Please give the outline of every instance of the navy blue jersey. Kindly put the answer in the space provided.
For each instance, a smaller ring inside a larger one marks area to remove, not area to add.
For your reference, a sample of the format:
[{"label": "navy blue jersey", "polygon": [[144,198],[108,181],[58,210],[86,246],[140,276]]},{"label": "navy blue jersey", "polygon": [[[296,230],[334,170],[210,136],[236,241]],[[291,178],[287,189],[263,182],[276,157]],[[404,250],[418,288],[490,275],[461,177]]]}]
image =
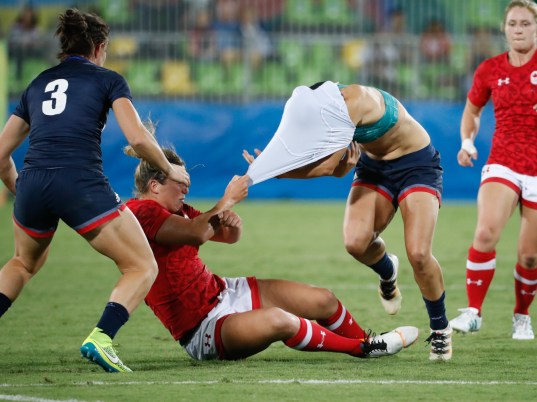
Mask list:
[{"label": "navy blue jersey", "polygon": [[106,123],[108,112],[115,100],[123,97],[131,99],[130,90],[124,78],[117,73],[96,65],[84,58],[75,56],[68,58],[60,64],[41,73],[26,89],[14,114],[22,118],[30,125],[29,140],[29,148],[25,157],[23,169],[74,167],[102,171],[101,135]]}]

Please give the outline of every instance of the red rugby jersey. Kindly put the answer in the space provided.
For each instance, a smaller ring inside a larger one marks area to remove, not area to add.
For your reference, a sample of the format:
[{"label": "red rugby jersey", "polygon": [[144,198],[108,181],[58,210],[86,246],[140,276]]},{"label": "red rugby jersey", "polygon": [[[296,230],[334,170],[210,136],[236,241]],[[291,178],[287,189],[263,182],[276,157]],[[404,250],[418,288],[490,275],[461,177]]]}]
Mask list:
[{"label": "red rugby jersey", "polygon": [[475,105],[481,107],[485,105],[492,96],[496,125],[490,154],[487,163],[503,165],[518,173],[537,177],[537,112],[533,108],[537,103],[537,51],[533,56],[531,60],[523,66],[517,67],[510,65],[507,52],[483,61],[478,67],[475,73],[473,84],[468,94],[469,100]]},{"label": "red rugby jersey", "polygon": [[[146,303],[169,331],[175,340],[179,340],[185,333],[198,325],[218,302],[217,297],[225,287],[225,282],[218,276],[210,272],[198,255],[199,247],[190,245],[177,245],[173,246],[160,244],[155,241],[155,237],[162,224],[172,214],[157,202],[150,200],[131,199],[126,204],[138,219],[148,239],[158,265],[159,272],[155,282],[145,299]],[[186,204],[178,215],[191,219],[201,214],[201,212]]]}]

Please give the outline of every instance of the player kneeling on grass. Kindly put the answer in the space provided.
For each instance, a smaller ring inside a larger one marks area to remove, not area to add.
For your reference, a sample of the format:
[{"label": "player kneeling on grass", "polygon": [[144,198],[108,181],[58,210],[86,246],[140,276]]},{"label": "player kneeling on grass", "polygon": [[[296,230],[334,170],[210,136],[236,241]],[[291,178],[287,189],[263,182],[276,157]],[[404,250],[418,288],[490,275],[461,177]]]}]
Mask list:
[{"label": "player kneeling on grass", "polygon": [[[362,329],[333,293],[329,290],[286,280],[258,279],[254,277],[222,278],[212,273],[198,255],[199,247],[209,240],[232,244],[239,240],[242,232],[242,220],[231,208],[247,196],[249,176],[234,177],[228,185],[223,196],[212,209],[204,213],[183,202],[189,190],[188,185],[172,181],[141,159],[135,174],[137,198],[129,200],[127,204],[139,221],[149,241],[158,264],[159,274],[145,301],[173,336],[193,359],[242,359],[260,352],[276,341],[283,341],[287,346],[304,351],[325,351],[345,353],[358,357],[377,357],[395,354],[414,343],[418,335],[418,328],[404,326],[383,334],[375,335]],[[163,149],[171,164],[185,166],[183,161],[172,149]],[[136,156],[128,146],[125,153]]]}]

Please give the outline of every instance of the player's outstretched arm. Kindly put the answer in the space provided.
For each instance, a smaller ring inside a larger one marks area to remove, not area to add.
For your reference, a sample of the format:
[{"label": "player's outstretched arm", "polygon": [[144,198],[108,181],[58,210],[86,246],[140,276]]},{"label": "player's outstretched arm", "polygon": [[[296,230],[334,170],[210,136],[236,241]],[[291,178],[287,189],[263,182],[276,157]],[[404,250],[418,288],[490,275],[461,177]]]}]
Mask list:
[{"label": "player's outstretched arm", "polygon": [[153,166],[166,174],[172,180],[190,185],[190,178],[184,167],[170,164],[156,140],[153,134],[149,132],[142,122],[136,110],[129,99],[125,98],[120,98],[113,102],[113,110],[120,127],[131,147],[139,157],[147,161]]}]

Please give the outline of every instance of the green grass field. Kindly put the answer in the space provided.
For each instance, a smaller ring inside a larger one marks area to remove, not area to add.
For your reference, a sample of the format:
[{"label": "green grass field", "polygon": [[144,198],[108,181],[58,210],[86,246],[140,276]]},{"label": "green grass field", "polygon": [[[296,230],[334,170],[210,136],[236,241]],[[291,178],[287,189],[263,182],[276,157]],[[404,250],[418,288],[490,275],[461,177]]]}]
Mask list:
[{"label": "green grass field", "polygon": [[[419,401],[520,401],[537,400],[536,358],[537,341],[513,341],[510,336],[512,310],[514,305],[513,276],[519,219],[512,219],[498,247],[498,269],[483,310],[484,324],[479,334],[454,336],[454,354],[451,362],[429,362],[425,339],[428,335],[428,317],[404,253],[401,220],[397,217],[383,236],[392,252],[401,256],[399,281],[403,294],[403,308],[397,316],[386,316],[376,294],[377,281],[369,269],[356,263],[343,249],[341,230],[344,202],[256,202],[247,200],[235,208],[243,218],[245,230],[242,241],[235,245],[211,244],[204,246],[201,253],[208,266],[216,273],[227,276],[249,275],[297,280],[331,288],[364,327],[380,332],[402,325],[414,325],[420,328],[420,338],[415,345],[395,356],[379,359],[356,359],[342,354],[297,352],[278,343],[256,356],[240,362],[195,362],[178,346],[145,305],[141,305],[118,335],[120,357],[136,372],[129,374],[108,374],[80,358],[79,345],[98,320],[118,273],[113,264],[93,251],[86,242],[63,224],[53,242],[48,262],[0,322],[0,400],[33,401],[191,401],[195,400],[272,401],[406,400]],[[435,241],[435,254],[443,267],[446,286],[448,315],[452,319],[466,302],[464,282],[466,253],[471,241],[475,220],[475,207],[471,204],[445,204],[441,211]],[[4,263],[12,254],[11,209],[9,205],[0,209],[0,262]],[[204,210],[211,205],[203,202],[194,205]]]}]

